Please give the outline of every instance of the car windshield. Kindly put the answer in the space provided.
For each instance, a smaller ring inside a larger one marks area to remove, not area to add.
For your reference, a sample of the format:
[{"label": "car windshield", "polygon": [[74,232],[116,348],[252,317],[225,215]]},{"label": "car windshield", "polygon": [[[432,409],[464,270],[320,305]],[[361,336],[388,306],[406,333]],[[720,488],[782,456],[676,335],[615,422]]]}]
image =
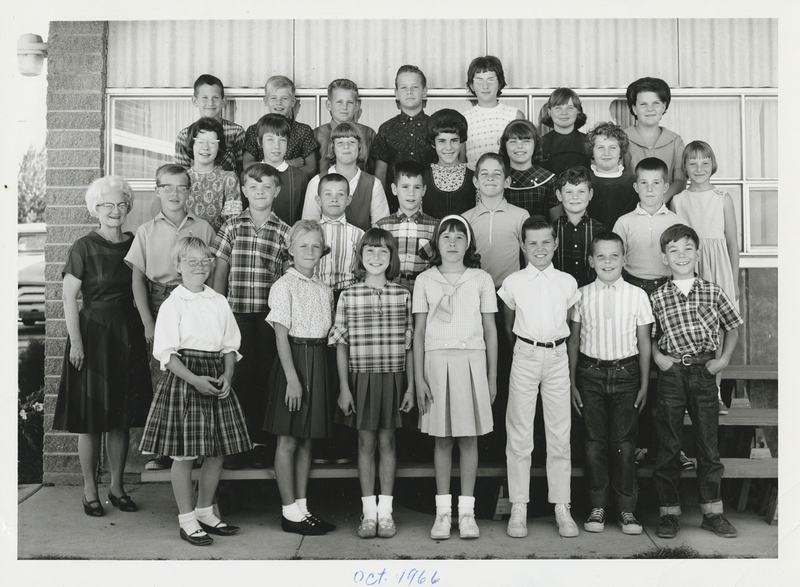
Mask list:
[{"label": "car windshield", "polygon": [[23,253],[29,253],[33,252],[38,253],[43,253],[45,244],[46,236],[45,234],[27,234],[23,235],[20,235],[18,239],[18,252]]}]

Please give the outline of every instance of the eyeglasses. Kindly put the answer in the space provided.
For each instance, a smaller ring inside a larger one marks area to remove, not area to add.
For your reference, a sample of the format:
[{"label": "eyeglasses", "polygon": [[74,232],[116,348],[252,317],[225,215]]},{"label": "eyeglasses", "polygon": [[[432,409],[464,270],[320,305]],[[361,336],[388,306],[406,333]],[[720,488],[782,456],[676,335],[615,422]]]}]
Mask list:
[{"label": "eyeglasses", "polygon": [[473,84],[478,86],[487,87],[495,83],[497,83],[498,79],[496,76],[493,76],[488,78],[483,79],[479,78],[473,78]]},{"label": "eyeglasses", "polygon": [[113,203],[107,202],[105,203],[98,203],[95,208],[97,210],[101,208],[105,209],[109,213],[113,212],[116,209],[123,213],[127,213],[131,210],[131,206],[128,202]]},{"label": "eyeglasses", "polygon": [[159,184],[158,183],[157,188],[161,189],[166,194],[170,195],[176,193],[176,192],[182,195],[187,195],[190,191],[190,186],[180,185],[181,186]]},{"label": "eyeglasses", "polygon": [[182,258],[181,261],[186,263],[189,267],[194,268],[198,267],[198,265],[204,268],[209,268],[212,264],[214,262],[214,258],[208,257],[201,260],[190,258]]},{"label": "eyeglasses", "polygon": [[203,139],[201,140],[195,140],[194,144],[201,148],[209,147],[218,146],[220,142],[219,140],[209,140]]}]

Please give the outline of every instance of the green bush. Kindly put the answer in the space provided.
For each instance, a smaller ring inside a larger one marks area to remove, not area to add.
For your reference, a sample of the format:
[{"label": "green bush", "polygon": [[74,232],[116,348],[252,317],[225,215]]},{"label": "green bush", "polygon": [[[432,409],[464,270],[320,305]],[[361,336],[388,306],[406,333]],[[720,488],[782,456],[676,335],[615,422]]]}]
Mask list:
[{"label": "green bush", "polygon": [[32,341],[20,355],[18,366],[18,483],[41,483],[42,473],[44,403],[44,344],[40,341]]}]

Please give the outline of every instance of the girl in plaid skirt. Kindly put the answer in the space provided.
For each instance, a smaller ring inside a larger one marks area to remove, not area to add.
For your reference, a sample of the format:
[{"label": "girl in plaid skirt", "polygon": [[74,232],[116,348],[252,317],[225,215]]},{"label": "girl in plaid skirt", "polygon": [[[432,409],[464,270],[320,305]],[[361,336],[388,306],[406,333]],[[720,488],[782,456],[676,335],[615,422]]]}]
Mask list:
[{"label": "girl in plaid skirt", "polygon": [[[395,240],[391,233],[379,228],[372,228],[365,233],[356,250],[357,268],[355,273],[362,281],[343,291],[338,303],[334,325],[329,338],[330,346],[336,345],[340,387],[338,420],[358,430],[358,468],[362,494],[363,516],[357,534],[362,538],[382,537],[387,538],[394,536],[396,529],[392,516],[392,496],[395,473],[395,429],[401,425],[400,411],[409,412],[414,406],[413,362],[411,347],[413,331],[409,290],[391,281],[399,272],[399,258]],[[379,451],[379,476],[381,493],[376,501],[375,492],[375,446]]]},{"label": "girl in plaid skirt", "polygon": [[[225,524],[213,512],[212,502],[220,477],[224,456],[243,452],[252,448],[242,411],[231,386],[235,362],[239,359],[240,332],[226,299],[204,284],[212,270],[214,258],[208,246],[195,236],[179,240],[171,252],[182,282],[161,306],[155,328],[153,354],[164,372],[153,397],[140,448],[146,454],[169,455],[173,460],[171,471],[172,485],[179,511],[180,537],[194,545],[203,546],[214,542],[209,535],[229,536],[239,531],[238,527]],[[192,487],[191,474],[194,461],[200,454],[205,457],[200,473],[200,481],[196,507],[192,507]]]}]

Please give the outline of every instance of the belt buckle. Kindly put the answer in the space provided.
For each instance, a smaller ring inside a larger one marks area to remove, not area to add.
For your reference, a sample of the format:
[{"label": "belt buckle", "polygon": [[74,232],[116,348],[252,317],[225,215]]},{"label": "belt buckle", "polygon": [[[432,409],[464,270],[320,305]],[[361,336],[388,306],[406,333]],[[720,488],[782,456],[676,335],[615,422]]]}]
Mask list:
[{"label": "belt buckle", "polygon": [[686,362],[687,357],[688,358],[692,356],[689,354],[685,354],[682,356],[680,361],[682,365],[687,366],[691,366],[691,362]]}]

